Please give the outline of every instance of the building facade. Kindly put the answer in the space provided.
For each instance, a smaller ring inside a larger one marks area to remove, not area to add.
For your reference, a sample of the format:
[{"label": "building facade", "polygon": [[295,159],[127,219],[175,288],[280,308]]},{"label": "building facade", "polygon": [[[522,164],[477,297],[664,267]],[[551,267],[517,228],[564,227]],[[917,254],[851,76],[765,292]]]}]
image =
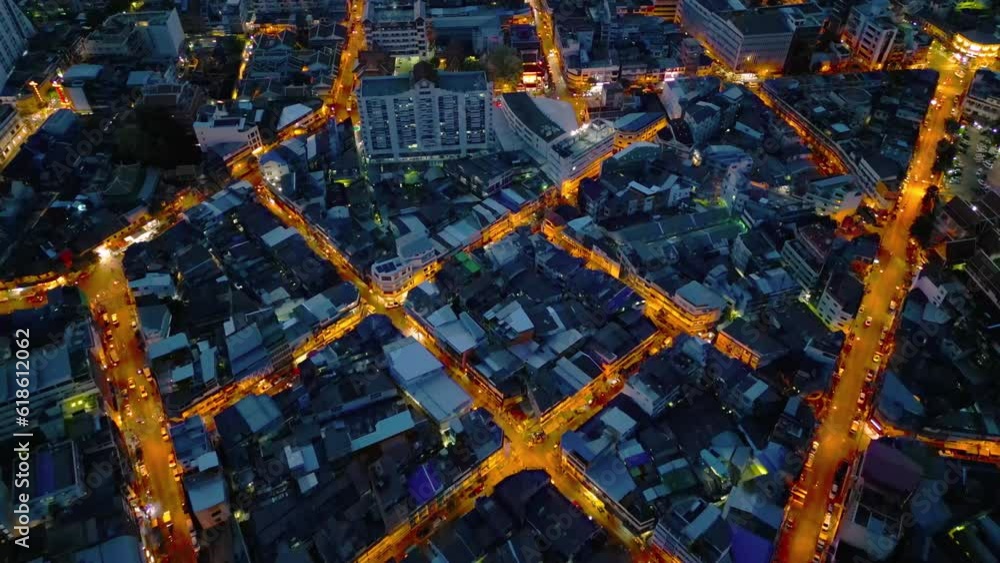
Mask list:
[{"label": "building facade", "polygon": [[680,20],[688,32],[702,42],[710,52],[720,59],[733,71],[746,72],[775,71],[783,69],[796,30],[787,16],[779,9],[748,9],[738,0],[682,0],[679,9]]},{"label": "building facade", "polygon": [[0,163],[4,162],[16,155],[21,143],[24,139],[27,131],[13,106],[9,105],[3,105],[0,109]]},{"label": "building facade", "polygon": [[897,25],[892,21],[888,7],[885,2],[876,1],[852,7],[850,11],[842,35],[843,42],[848,45],[855,59],[867,68],[875,70],[883,68],[888,61],[893,50],[899,31]]},{"label": "building facade", "polygon": [[365,38],[369,45],[377,46],[381,50],[392,56],[406,56],[422,58],[429,57],[433,52],[431,21],[427,14],[423,0],[413,0],[395,1],[377,0],[370,2],[366,2],[363,22]]},{"label": "building facade", "polygon": [[14,0],[0,0],[0,87],[4,84],[13,70],[17,61],[26,49],[27,40],[34,34],[34,30],[30,22],[20,9]]}]

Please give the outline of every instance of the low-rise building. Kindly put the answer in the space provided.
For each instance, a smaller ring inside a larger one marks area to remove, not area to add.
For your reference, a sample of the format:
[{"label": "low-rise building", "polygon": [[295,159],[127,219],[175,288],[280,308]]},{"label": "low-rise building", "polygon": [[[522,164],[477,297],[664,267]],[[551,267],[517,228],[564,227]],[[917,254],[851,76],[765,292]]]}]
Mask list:
[{"label": "low-rise building", "polygon": [[666,115],[656,112],[648,112],[644,113],[633,113],[625,115],[614,122],[616,133],[614,143],[615,151],[623,150],[633,143],[640,142],[651,142],[655,140],[658,132],[666,125]]},{"label": "low-rise building", "polygon": [[831,276],[819,300],[817,307],[821,320],[832,330],[846,330],[858,312],[864,292],[864,284],[849,272],[839,272]]},{"label": "low-rise building", "polygon": [[858,474],[844,504],[844,512],[838,527],[838,540],[864,552],[874,560],[883,560],[889,556],[898,544],[906,530],[903,516],[908,513],[907,507],[912,496],[921,483],[921,467],[900,450],[895,448],[885,440],[878,440],[871,444],[862,457]]},{"label": "low-rise building", "polygon": [[987,69],[979,69],[976,74],[965,95],[962,107],[963,115],[966,119],[983,121],[985,123],[993,123],[1000,119],[1000,73]]},{"label": "low-rise building", "polygon": [[239,153],[250,151],[263,146],[258,122],[262,119],[263,110],[254,110],[248,102],[239,102],[229,108],[219,103],[206,106],[200,110],[196,120],[193,124],[195,134],[202,152],[213,151],[225,160]]},{"label": "low-rise building", "polygon": [[765,330],[753,325],[742,319],[736,319],[720,331],[715,343],[715,347],[728,356],[739,360],[755,369],[766,366],[788,352],[787,348],[777,341],[769,336]]},{"label": "low-rise building", "polygon": [[150,59],[160,61],[175,61],[183,49],[185,36],[176,8],[168,11],[124,12],[110,16],[99,29],[92,32],[84,41],[81,47],[81,52],[85,58],[100,57]]}]

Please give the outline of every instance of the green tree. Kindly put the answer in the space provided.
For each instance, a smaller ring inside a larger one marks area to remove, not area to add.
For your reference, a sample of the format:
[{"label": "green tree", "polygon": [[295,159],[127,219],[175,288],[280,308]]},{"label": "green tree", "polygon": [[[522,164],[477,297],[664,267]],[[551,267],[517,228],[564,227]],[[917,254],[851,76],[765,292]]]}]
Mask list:
[{"label": "green tree", "polygon": [[447,71],[456,71],[463,70],[463,64],[466,58],[467,54],[464,42],[456,38],[452,38],[448,44],[444,52],[444,57]]},{"label": "green tree", "polygon": [[934,220],[932,214],[926,214],[918,217],[914,222],[910,230],[911,235],[922,247],[927,248],[930,242],[934,227]]},{"label": "green tree", "polygon": [[521,81],[523,68],[523,64],[517,51],[511,47],[505,46],[501,46],[489,53],[486,59],[486,70],[491,80],[497,85],[513,87]]}]

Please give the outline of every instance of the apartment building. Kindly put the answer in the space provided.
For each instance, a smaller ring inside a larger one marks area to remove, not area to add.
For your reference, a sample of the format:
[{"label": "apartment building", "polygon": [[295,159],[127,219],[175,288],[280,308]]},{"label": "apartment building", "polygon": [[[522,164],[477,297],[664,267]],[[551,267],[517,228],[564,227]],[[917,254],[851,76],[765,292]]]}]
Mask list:
[{"label": "apartment building", "polygon": [[493,146],[492,101],[492,86],[483,72],[438,72],[425,62],[417,65],[409,76],[364,77],[358,89],[358,104],[360,112],[359,152],[369,161],[392,162],[447,159],[469,156],[489,151]]},{"label": "apartment building", "polygon": [[888,5],[884,0],[875,1],[855,6],[850,11],[842,35],[843,42],[849,46],[855,59],[867,68],[874,70],[881,69],[888,62],[899,33],[898,25],[892,20]]},{"label": "apartment building", "polygon": [[16,62],[26,49],[27,41],[34,34],[34,30],[29,20],[20,9],[14,0],[0,0],[0,87],[2,87],[14,69]]},{"label": "apartment building", "polygon": [[425,58],[432,55],[431,20],[427,13],[423,0],[404,0],[400,1],[377,0],[365,3],[363,23],[366,40],[370,46],[374,46],[392,56],[407,56]]}]

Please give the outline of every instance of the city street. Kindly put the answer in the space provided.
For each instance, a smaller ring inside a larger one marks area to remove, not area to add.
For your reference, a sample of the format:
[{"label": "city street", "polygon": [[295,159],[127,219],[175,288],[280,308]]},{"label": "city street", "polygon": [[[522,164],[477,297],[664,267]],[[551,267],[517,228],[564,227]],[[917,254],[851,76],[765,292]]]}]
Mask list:
[{"label": "city street", "polygon": [[[909,230],[921,211],[921,203],[927,187],[936,181],[931,169],[935,158],[937,142],[943,137],[945,120],[950,117],[954,97],[964,91],[973,73],[968,71],[964,78],[956,75],[957,61],[937,49],[932,54],[930,66],[940,73],[934,104],[929,107],[923,131],[919,139],[897,207],[896,217],[888,223],[882,234],[880,257],[884,257],[869,276],[860,314],[856,317],[848,342],[841,354],[840,364],[844,369],[830,396],[825,415],[814,438],[819,444],[812,467],[803,472],[796,487],[806,494],[802,505],[791,502],[786,512],[786,523],[791,520],[791,528],[780,537],[775,561],[792,563],[809,562],[817,553],[818,540],[836,537],[836,525],[824,537],[819,534],[828,507],[828,497],[837,468],[843,460],[853,459],[859,452],[858,439],[850,437],[851,424],[859,415],[864,423],[876,392],[877,379],[866,389],[865,374],[870,368],[880,373],[891,353],[895,314],[890,310],[893,300],[900,308],[919,265],[908,259]],[[880,340],[882,329],[889,327],[884,348]],[[877,352],[883,357],[881,364],[872,361]],[[864,327],[867,316],[873,318],[870,327]],[[866,397],[859,404],[863,389]],[[851,488],[845,484],[840,491]]]},{"label": "city street", "polygon": [[[577,427],[599,411],[624,385],[623,378],[643,359],[666,343],[672,335],[661,332],[653,335],[620,361],[610,365],[593,386],[585,388],[556,407],[556,415],[549,417],[542,430],[538,421],[518,422],[506,411],[487,379],[449,352],[414,318],[398,302],[406,296],[390,300],[362,279],[349,262],[329,240],[327,236],[269,193],[259,193],[261,200],[281,220],[299,231],[317,254],[328,259],[342,278],[357,285],[363,302],[370,306],[373,313],[385,315],[404,336],[411,336],[426,347],[445,367],[450,376],[473,398],[474,407],[488,410],[510,444],[504,460],[489,459],[488,470],[480,469],[455,487],[447,497],[465,499],[457,503],[443,502],[427,507],[366,551],[358,561],[384,561],[387,553],[400,555],[426,533],[426,527],[458,516],[471,509],[474,497],[484,493],[486,487],[470,497],[467,491],[477,490],[484,483],[478,479],[485,474],[487,486],[491,488],[505,478],[523,469],[544,469],[561,492],[572,500],[578,500],[582,510],[601,524],[625,546],[636,554],[636,560],[671,560],[667,555],[646,550],[643,543],[606,511],[584,482],[566,471],[561,462],[559,446],[562,433]],[[531,216],[519,216],[518,221],[509,221],[506,228],[526,220]],[[603,394],[603,401],[591,400],[594,394]],[[417,277],[424,280],[426,275],[421,272]]]},{"label": "city street", "polygon": [[[117,315],[118,326],[111,326],[111,336],[104,348],[106,367],[105,371],[111,393],[118,396],[118,412],[112,415],[129,444],[132,465],[136,475],[135,488],[148,521],[159,520],[165,543],[163,550],[171,563],[193,563],[196,559],[182,486],[177,482],[168,463],[173,453],[172,443],[163,437],[164,415],[161,398],[155,382],[147,380],[142,371],[147,367],[145,352],[139,345],[132,323],[137,317],[124,272],[117,258],[106,257],[80,286],[88,299],[95,321],[100,325],[103,315]],[[163,523],[163,513],[171,512],[172,529]],[[115,366],[110,358],[111,345],[121,361]],[[151,545],[147,536],[145,544],[148,549]]]},{"label": "city street", "polygon": [[556,47],[554,31],[554,23],[552,15],[548,13],[545,0],[531,0],[530,4],[534,13],[535,26],[548,67],[550,81],[556,98],[571,104],[576,111],[577,117],[580,123],[585,123],[588,119],[588,112],[585,100],[574,96],[567,86],[562,69],[561,50]]},{"label": "city street", "polygon": [[[435,277],[445,260],[438,260],[413,273],[400,290],[387,293],[366,279],[323,231],[309,222],[294,206],[264,187],[255,157],[287,138],[320,131],[330,118],[343,122],[356,114],[354,67],[366,42],[361,24],[364,1],[349,3],[348,36],[337,74],[322,112],[278,133],[278,141],[255,151],[246,150],[229,164],[234,175],[252,183],[258,200],[283,223],[299,231],[313,250],[331,263],[342,279],[357,286],[361,303],[294,349],[294,365],[352,330],[370,314],[385,315],[400,332],[421,342],[445,367],[449,375],[473,398],[474,407],[487,409],[504,434],[507,443],[436,500],[424,506],[364,552],[357,560],[378,563],[403,555],[442,524],[474,509],[476,498],[490,494],[500,481],[525,469],[544,469],[557,489],[631,552],[635,561],[676,561],[673,556],[648,547],[607,509],[582,476],[562,462],[560,438],[595,415],[624,388],[625,380],[647,358],[670,344],[681,332],[704,336],[715,328],[716,319],[692,319],[657,287],[590,251],[565,233],[546,224],[540,230],[550,242],[629,286],[646,304],[646,313],[660,330],[613,363],[586,386],[537,419],[519,420],[509,413],[491,382],[456,356],[402,306],[410,289]],[[829,498],[835,475],[845,462],[855,461],[869,443],[864,431],[878,394],[879,378],[892,354],[896,318],[920,266],[920,254],[911,243],[909,230],[922,211],[922,200],[928,186],[941,181],[932,171],[938,141],[944,137],[946,120],[952,118],[955,100],[970,85],[977,62],[962,64],[937,44],[931,49],[928,67],[940,72],[934,103],[930,106],[895,210],[882,232],[879,258],[865,281],[866,293],[838,360],[839,375],[826,394],[815,436],[815,453],[794,486],[776,548],[775,562],[802,563],[828,557],[841,515],[843,496],[851,487],[849,475],[833,503]],[[135,222],[96,249],[97,261],[61,276],[56,272],[28,285],[0,290],[0,314],[45,306],[44,291],[76,283],[87,298],[98,334],[110,330],[99,346],[110,414],[125,438],[135,478],[136,509],[151,528],[144,529],[144,545],[161,561],[192,563],[198,560],[183,488],[168,461],[175,456],[156,379],[146,377],[146,356],[138,336],[136,310],[119,257],[130,244],[157,236],[176,223],[183,212],[205,200],[205,195],[188,189],[155,216]],[[276,394],[291,385],[298,372],[263,374],[226,386],[185,411],[182,418],[200,415],[208,420],[250,394]],[[586,102],[569,90],[563,74],[561,55],[554,42],[554,23],[542,0],[531,0],[537,32],[549,67],[554,96],[573,105],[581,122],[588,118]],[[951,457],[982,460],[1000,459],[1000,445],[996,440],[914,433],[882,423],[885,436],[909,435]],[[497,241],[521,226],[537,226],[546,209],[562,202],[553,194],[489,226],[466,251]],[[826,173],[845,171],[836,154],[811,137],[808,131],[760,91],[761,97],[810,143]],[[820,530],[829,511],[835,524],[825,533]],[[45,119],[31,122],[36,129]]]}]

